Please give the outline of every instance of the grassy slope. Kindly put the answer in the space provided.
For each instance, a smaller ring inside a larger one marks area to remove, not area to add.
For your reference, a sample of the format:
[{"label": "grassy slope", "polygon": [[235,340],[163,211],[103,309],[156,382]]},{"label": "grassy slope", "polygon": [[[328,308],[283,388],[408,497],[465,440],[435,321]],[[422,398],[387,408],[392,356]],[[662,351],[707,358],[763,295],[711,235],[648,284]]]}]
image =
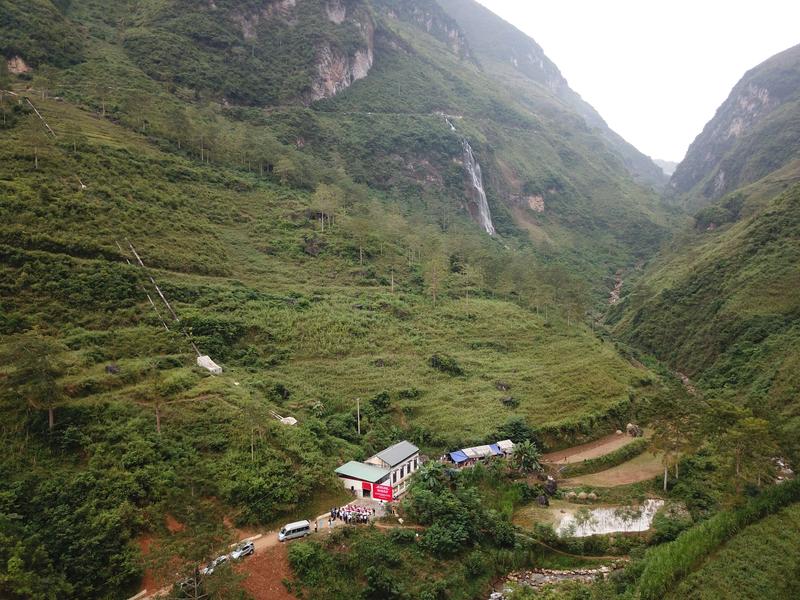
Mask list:
[{"label": "grassy slope", "polygon": [[[506,300],[475,293],[467,301],[455,274],[444,280],[438,306],[432,307],[416,262],[408,265],[405,246],[376,230],[367,245],[366,265],[359,266],[357,245],[343,224],[322,235],[309,207],[309,194],[239,171],[207,166],[161,150],[138,134],[63,102],[38,101],[39,108],[57,132],[72,131],[54,143],[40,137],[39,170],[34,169],[32,138],[40,124],[33,114],[19,114],[14,126],[0,137],[2,204],[0,299],[4,335],[35,327],[66,342],[70,367],[64,381],[69,398],[56,412],[56,432],[48,437],[42,412],[22,413],[2,435],[14,458],[1,465],[6,494],[2,510],[27,516],[26,537],[46,534],[59,518],[64,535],[48,549],[59,570],[87,536],[105,540],[104,550],[87,559],[87,570],[65,572],[79,594],[106,598],[111,588],[135,591],[138,568],[132,541],[144,532],[163,533],[163,515],[168,511],[190,526],[185,536],[199,536],[225,512],[244,522],[268,522],[286,512],[304,517],[314,497],[332,487],[330,472],[338,461],[372,452],[401,437],[411,437],[431,452],[486,438],[513,416],[522,416],[535,427],[576,422],[588,434],[599,416],[621,404],[624,416],[643,374],[580,326],[568,326],[559,318],[551,322]],[[126,263],[113,242],[134,241],[203,351],[225,365],[225,375],[212,378],[192,367],[193,359],[180,335],[164,333],[141,292],[142,272]],[[425,365],[430,354],[444,351],[454,356],[467,373],[462,378],[441,374]],[[511,384],[519,408],[505,408],[493,383],[500,378]],[[366,401],[386,389],[393,404],[387,417],[377,414]],[[270,409],[299,418],[296,429],[279,427],[268,414]],[[152,398],[164,394],[161,437],[155,434]],[[362,397],[363,441],[354,436],[354,397]],[[323,250],[316,258],[303,252],[309,238],[322,242]],[[212,553],[224,535],[219,527],[214,538],[196,551]],[[44,490],[45,481],[55,481],[64,492],[55,499]],[[76,520],[65,521],[46,507],[73,512]],[[389,268],[394,267],[398,293],[389,293]],[[79,481],[106,481],[87,493]],[[288,484],[279,475],[289,467],[297,474]],[[110,362],[122,367],[120,376],[104,372]],[[287,400],[274,391],[278,383],[291,390]],[[250,444],[254,438],[256,461],[250,461]],[[77,176],[89,187],[80,191]]]},{"label": "grassy slope", "polygon": [[[120,589],[135,593],[141,568],[135,543],[144,535],[166,536],[164,514],[177,516],[196,562],[224,544],[223,513],[242,523],[268,523],[286,514],[306,518],[314,502],[336,487],[330,471],[341,460],[361,457],[407,436],[431,453],[487,438],[513,417],[524,417],[532,427],[589,436],[604,426],[605,414],[624,423],[636,406],[629,402],[653,392],[637,387],[651,379],[585,330],[550,311],[549,322],[525,306],[510,270],[526,273],[525,284],[535,290],[564,289],[540,274],[543,255],[602,288],[601,275],[652,247],[660,234],[660,214],[628,179],[617,160],[555,107],[539,119],[469,63],[439,57],[440,45],[407,25],[392,25],[390,34],[412,50],[380,56],[373,75],[330,103],[265,111],[213,104],[187,87],[153,80],[125,42],[128,27],[149,27],[169,4],[154,1],[128,16],[126,6],[83,0],[69,3],[68,15],[83,25],[82,61],[55,73],[35,72],[33,83],[69,101],[34,100],[60,137],[48,140],[35,116],[17,108],[0,134],[0,329],[5,336],[34,328],[67,344],[66,400],[56,411],[56,430],[48,435],[45,415],[13,404],[1,436],[10,451],[0,466],[0,513],[23,517],[12,539],[36,545],[58,527],[59,535],[45,546],[56,570],[75,587],[65,596],[114,598]],[[460,123],[482,162],[503,245],[479,234],[459,206],[464,184],[459,141],[432,111],[441,108],[467,115]],[[193,357],[178,334],[165,334],[140,290],[144,274],[125,263],[114,242],[134,241],[202,350],[224,365],[225,375],[213,378],[193,367]],[[541,224],[527,216],[521,223],[546,232],[551,244],[532,255],[504,203],[508,192],[544,190],[557,187]],[[345,191],[337,227],[320,234],[310,192],[319,182],[334,183]],[[438,252],[445,261],[456,255],[486,275],[475,284],[454,271],[441,276],[438,305],[431,306],[428,261]],[[467,374],[451,378],[426,366],[430,354],[444,351],[455,357]],[[294,167],[285,185],[254,166],[282,164]],[[494,381],[508,382],[519,407],[504,408]],[[370,406],[369,398],[386,389],[392,405],[385,415]],[[361,397],[364,439],[356,438],[353,403]],[[298,417],[297,428],[279,427],[269,410]],[[162,435],[155,434],[153,399],[162,397]],[[400,82],[403,95],[384,96],[390,81]],[[74,563],[89,539],[99,548]],[[369,218],[366,237],[354,225],[361,215]],[[548,96],[534,86],[528,89],[544,105]],[[519,140],[519,126],[531,133],[529,145]],[[118,376],[104,371],[111,362],[122,368]],[[388,292],[392,269],[399,290]],[[503,166],[511,164],[512,176],[506,185]],[[446,211],[446,227],[433,225]],[[212,161],[198,163],[201,149]],[[437,103],[417,107],[426,96]]]},{"label": "grassy slope", "polygon": [[800,593],[797,578],[793,576],[800,568],[800,549],[796,541],[800,535],[800,505],[795,504],[744,529],[706,560],[703,565],[682,581],[669,598],[707,599],[726,598],[757,599],[764,600],[796,597]]}]

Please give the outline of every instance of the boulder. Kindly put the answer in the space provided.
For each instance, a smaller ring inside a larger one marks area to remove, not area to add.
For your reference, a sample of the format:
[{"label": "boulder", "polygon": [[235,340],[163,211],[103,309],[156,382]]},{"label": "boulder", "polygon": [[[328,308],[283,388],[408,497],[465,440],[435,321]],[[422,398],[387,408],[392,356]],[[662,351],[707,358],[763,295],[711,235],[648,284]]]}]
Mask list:
[{"label": "boulder", "polygon": [[626,427],[626,433],[632,437],[642,437],[643,433],[642,429],[637,425],[632,423],[628,423]]},{"label": "boulder", "polygon": [[585,492],[580,492],[577,496],[578,500],[585,501],[588,499],[588,494]]},{"label": "boulder", "polygon": [[588,500],[593,501],[597,501],[598,497],[596,493],[592,492],[587,495]]}]

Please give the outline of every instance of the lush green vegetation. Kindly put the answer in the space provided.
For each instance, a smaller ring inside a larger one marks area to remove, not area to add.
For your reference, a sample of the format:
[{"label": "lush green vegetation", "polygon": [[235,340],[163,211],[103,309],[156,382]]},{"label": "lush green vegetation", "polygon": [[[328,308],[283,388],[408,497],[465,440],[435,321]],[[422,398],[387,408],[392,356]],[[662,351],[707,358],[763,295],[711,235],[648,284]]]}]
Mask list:
[{"label": "lush green vegetation", "polygon": [[[437,463],[428,463],[418,473],[403,505],[406,525],[387,529],[369,528],[352,528],[336,531],[322,543],[306,542],[292,545],[289,554],[292,565],[299,578],[297,586],[309,598],[345,598],[355,596],[378,599],[397,598],[475,598],[482,594],[492,579],[513,569],[536,564],[564,568],[581,565],[580,560],[552,554],[533,540],[518,536],[508,519],[515,503],[535,497],[542,490],[524,483],[512,483],[508,464],[500,459],[488,466],[449,472]],[[409,520],[426,526],[422,531],[408,526]]]},{"label": "lush green vegetation", "polygon": [[[563,441],[621,425],[657,390],[636,368],[581,323],[540,294],[546,288],[579,305],[586,302],[566,270],[539,262],[535,254],[501,247],[458,218],[447,229],[427,224],[412,208],[403,211],[362,186],[308,163],[315,177],[329,181],[315,192],[282,184],[280,174],[202,163],[175,147],[60,101],[33,99],[59,137],[49,140],[34,113],[7,103],[9,118],[1,140],[3,198],[0,282],[4,352],[23,339],[62,343],[47,353],[61,365],[51,402],[13,384],[17,360],[4,360],[3,423],[2,496],[3,533],[14,553],[29,555],[2,583],[5,595],[115,597],[120,588],[135,594],[143,569],[175,579],[167,558],[178,555],[187,569],[219,551],[232,535],[223,523],[268,524],[286,515],[310,517],[321,500],[339,488],[330,473],[339,461],[362,458],[405,436],[432,453],[503,437]],[[126,239],[134,244],[183,321],[167,332],[147,301],[142,284],[156,297],[142,269],[131,265]],[[214,378],[196,368],[180,328],[190,331],[197,345],[225,367],[225,375]],[[497,572],[526,559],[515,550],[499,550]],[[35,573],[51,572],[52,585],[27,591]],[[290,429],[273,420],[270,411],[297,417],[301,424]],[[509,385],[519,405],[506,406],[496,381]],[[355,434],[355,397],[362,398],[362,436]],[[140,545],[154,536],[159,542],[143,562]],[[92,539],[97,550],[72,558]],[[172,518],[184,528],[176,534],[165,525]],[[47,410],[52,404],[54,425],[50,431]]]},{"label": "lush green vegetation", "polygon": [[[0,596],[12,598],[113,598],[138,592],[143,572],[169,584],[227,546],[234,526],[265,527],[288,518],[310,518],[344,499],[332,468],[344,461],[363,458],[405,437],[429,455],[507,437],[520,443],[522,461],[453,473],[433,467],[418,474],[403,510],[420,529],[363,528],[333,533],[327,542],[292,544],[293,590],[311,597],[472,598],[513,567],[581,564],[542,543],[574,553],[640,552],[645,538],[558,540],[547,527],[520,536],[511,524],[513,509],[541,494],[541,487],[514,480],[537,467],[538,450],[584,441],[632,421],[653,423],[653,449],[664,455],[668,493],[701,521],[745,493],[761,495],[751,507],[719,515],[681,534],[688,521],[660,520],[651,543],[673,540],[609,584],[578,594],[668,590],[741,526],[783,505],[771,499],[795,486],[764,492],[775,454],[796,444],[796,353],[796,257],[798,187],[779,196],[791,173],[703,212],[697,224],[718,231],[689,234],[693,258],[644,277],[640,295],[622,304],[608,321],[633,349],[621,347],[594,326],[614,272],[653,255],[678,218],[631,177],[647,178],[648,161],[615,136],[563,83],[497,65],[502,23],[482,31],[448,4],[451,17],[432,2],[343,1],[347,17],[341,24],[328,2],[129,2],[14,0],[0,5],[0,50],[35,67],[32,73],[12,78],[3,64],[0,85],[19,95],[0,94],[0,442]],[[498,237],[481,234],[465,207],[464,136],[480,162]],[[308,104],[320,80],[369,47],[375,60],[369,75],[330,99]],[[691,397],[641,349],[685,370],[715,395]],[[588,472],[622,462],[643,448],[640,442],[575,468]],[[158,300],[148,276],[156,278],[181,320],[154,311],[146,295]],[[216,378],[198,367],[187,337],[225,368]],[[654,481],[604,494],[609,502],[645,496]],[[698,531],[715,534],[691,553],[681,550]],[[56,134],[50,135],[25,98],[32,100]],[[508,33],[514,49],[536,47]],[[281,425],[275,415],[297,417],[297,426]],[[137,267],[130,243],[150,268]]]},{"label": "lush green vegetation", "polygon": [[751,408],[756,415],[772,421],[785,449],[796,453],[799,425],[796,401],[800,384],[797,375],[800,322],[800,305],[795,291],[800,284],[800,255],[797,242],[800,238],[800,186],[765,201],[760,198],[774,189],[768,180],[759,188],[747,191],[746,200],[737,195],[721,204],[721,208],[739,203],[745,213],[732,224],[712,232],[690,234],[646,274],[636,289],[615,311],[617,332],[634,344],[687,374],[712,395],[740,402]]},{"label": "lush green vegetation", "polygon": [[764,492],[760,497],[737,510],[721,512],[708,520],[686,531],[674,541],[650,550],[642,563],[634,567],[641,570],[641,578],[638,584],[638,595],[645,600],[650,599],[662,598],[702,560],[716,550],[744,527],[779,511],[800,498],[800,483],[793,481]]},{"label": "lush green vegetation", "polygon": [[745,599],[778,599],[794,597],[800,593],[797,579],[789,575],[796,572],[800,563],[797,541],[800,530],[800,505],[794,504],[743,529],[700,567],[684,580],[668,598],[713,599],[724,597],[733,597]]}]

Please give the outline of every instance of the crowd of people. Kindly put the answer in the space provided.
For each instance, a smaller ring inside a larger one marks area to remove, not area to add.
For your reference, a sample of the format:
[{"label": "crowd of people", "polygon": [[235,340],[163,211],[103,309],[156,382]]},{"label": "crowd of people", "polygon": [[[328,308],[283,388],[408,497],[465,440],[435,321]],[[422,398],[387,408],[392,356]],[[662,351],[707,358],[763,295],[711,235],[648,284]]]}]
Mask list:
[{"label": "crowd of people", "polygon": [[347,524],[363,524],[368,523],[370,519],[375,515],[376,509],[352,504],[341,507],[332,507],[330,513],[329,525],[338,518]]}]

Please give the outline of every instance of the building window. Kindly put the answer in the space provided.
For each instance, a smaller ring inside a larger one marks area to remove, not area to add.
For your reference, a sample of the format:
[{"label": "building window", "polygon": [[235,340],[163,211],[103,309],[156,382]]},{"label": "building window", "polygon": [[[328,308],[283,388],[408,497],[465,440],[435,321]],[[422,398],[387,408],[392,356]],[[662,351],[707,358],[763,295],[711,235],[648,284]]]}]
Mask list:
[{"label": "building window", "polygon": [[414,469],[417,469],[418,467],[418,460],[416,457],[414,460]]},{"label": "building window", "polygon": [[397,472],[395,471],[392,476],[392,482],[395,483],[396,483],[397,479]]}]

